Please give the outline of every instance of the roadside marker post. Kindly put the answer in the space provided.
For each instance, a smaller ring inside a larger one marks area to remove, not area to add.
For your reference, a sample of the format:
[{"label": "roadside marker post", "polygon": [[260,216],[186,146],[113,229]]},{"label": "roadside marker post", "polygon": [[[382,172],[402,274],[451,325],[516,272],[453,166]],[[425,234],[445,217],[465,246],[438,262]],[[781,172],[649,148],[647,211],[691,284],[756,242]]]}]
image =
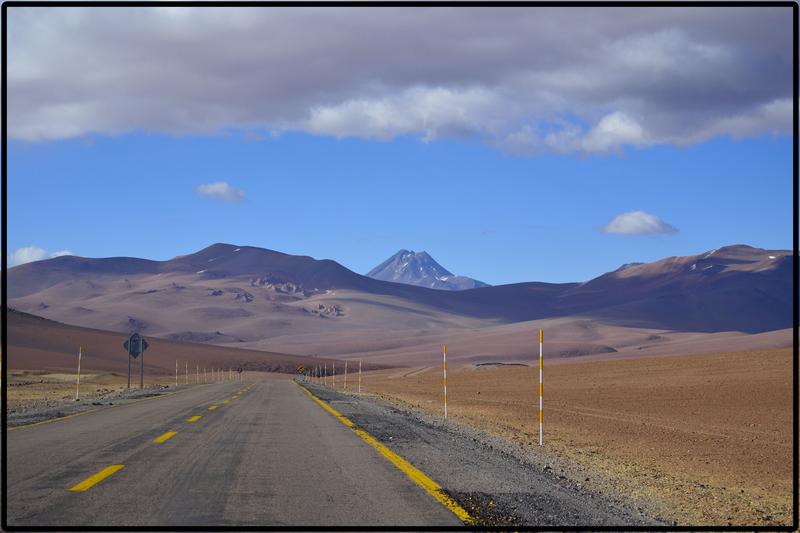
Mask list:
[{"label": "roadside marker post", "polygon": [[77,373],[76,388],[76,392],[75,401],[79,401],[79,393],[80,377],[80,373],[82,353],[82,346],[79,346],[78,365]]},{"label": "roadside marker post", "polygon": [[446,353],[446,343],[443,347],[443,375],[444,397],[444,418],[447,419],[447,376]]},{"label": "roadside marker post", "polygon": [[323,367],[323,385],[326,386],[327,386],[327,365],[326,363]]},{"label": "roadside marker post", "polygon": [[188,359],[185,363],[185,383],[187,386],[189,381],[188,372]]},{"label": "roadside marker post", "polygon": [[543,331],[540,327],[539,342],[539,445],[543,447]]},{"label": "roadside marker post", "polygon": [[204,384],[207,383],[207,374],[206,367],[204,367],[203,378],[203,382]]},{"label": "roadside marker post", "polygon": [[345,361],[344,374],[344,390],[348,389],[347,388],[347,369],[348,363],[349,362]]},{"label": "roadside marker post", "polygon": [[175,366],[175,383],[176,389],[178,386],[178,372],[179,374],[178,365],[178,359],[176,359]]},{"label": "roadside marker post", "polygon": [[335,362],[333,362],[332,365],[332,388],[336,389],[335,388]]},{"label": "roadside marker post", "polygon": [[199,365],[196,365],[196,384],[199,384]]},{"label": "roadside marker post", "polygon": [[361,378],[362,362],[363,361],[359,360],[359,365],[358,384],[358,392],[360,395],[361,391]]}]

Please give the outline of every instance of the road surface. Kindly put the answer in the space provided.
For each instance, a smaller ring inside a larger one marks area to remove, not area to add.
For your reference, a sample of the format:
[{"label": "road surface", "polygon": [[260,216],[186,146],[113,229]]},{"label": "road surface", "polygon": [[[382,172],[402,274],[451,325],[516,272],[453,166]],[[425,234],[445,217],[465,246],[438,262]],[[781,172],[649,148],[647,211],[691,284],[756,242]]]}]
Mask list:
[{"label": "road surface", "polygon": [[104,409],[52,422],[8,431],[7,513],[8,526],[393,526],[457,526],[463,523],[448,509],[294,383],[285,379],[249,383],[231,382],[192,387],[169,395]]}]

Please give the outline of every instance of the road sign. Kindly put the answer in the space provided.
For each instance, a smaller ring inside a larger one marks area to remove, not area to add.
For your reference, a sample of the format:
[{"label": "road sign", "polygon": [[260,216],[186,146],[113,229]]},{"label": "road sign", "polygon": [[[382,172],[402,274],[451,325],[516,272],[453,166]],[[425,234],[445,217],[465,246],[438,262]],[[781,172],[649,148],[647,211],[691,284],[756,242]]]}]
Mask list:
[{"label": "road sign", "polygon": [[123,347],[127,350],[130,356],[136,358],[144,352],[150,344],[146,340],[137,333],[134,333],[123,343]]}]

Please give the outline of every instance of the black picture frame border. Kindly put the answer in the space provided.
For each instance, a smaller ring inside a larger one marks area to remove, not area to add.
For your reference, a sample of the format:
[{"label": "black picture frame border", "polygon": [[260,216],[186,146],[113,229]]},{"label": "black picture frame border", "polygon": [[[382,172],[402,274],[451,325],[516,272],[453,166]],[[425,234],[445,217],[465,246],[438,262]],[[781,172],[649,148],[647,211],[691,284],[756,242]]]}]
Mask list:
[{"label": "black picture frame border", "polygon": [[[641,1],[516,1],[500,0],[496,1],[388,0],[383,2],[343,0],[321,1],[317,0],[301,1],[284,0],[268,1],[171,0],[161,1],[132,0],[115,2],[107,1],[58,1],[36,0],[30,1],[10,0],[2,3],[2,184],[2,277],[0,284],[2,291],[2,310],[0,338],[3,356],[0,368],[3,377],[0,401],[2,424],[2,479],[1,526],[4,531],[153,531],[366,531],[455,531],[468,530],[491,531],[630,531],[795,531],[799,529],[798,518],[798,389],[798,229],[800,222],[798,215],[798,70],[798,3],[790,1]],[[117,527],[95,526],[9,526],[7,519],[7,372],[7,215],[7,123],[8,119],[7,78],[7,17],[9,7],[154,7],[158,6],[181,7],[371,7],[567,7],[578,9],[585,7],[705,7],[721,8],[732,7],[792,7],[793,28],[793,272],[793,520],[790,526],[689,526],[521,526],[512,528],[495,526],[431,527],[331,527],[205,526],[135,526]]]}]

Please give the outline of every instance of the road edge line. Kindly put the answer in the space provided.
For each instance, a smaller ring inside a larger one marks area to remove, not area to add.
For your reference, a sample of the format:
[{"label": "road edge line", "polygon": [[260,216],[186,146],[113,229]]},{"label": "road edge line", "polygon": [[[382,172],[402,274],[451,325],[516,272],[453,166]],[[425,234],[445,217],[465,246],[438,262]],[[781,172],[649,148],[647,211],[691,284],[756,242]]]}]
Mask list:
[{"label": "road edge line", "polygon": [[294,383],[309,395],[315,402],[349,428],[365,442],[375,449],[408,477],[416,483],[454,514],[463,522],[468,525],[474,524],[475,519],[452,498],[444,492],[441,486],[416,467],[384,445],[379,442],[367,432],[359,428],[351,421],[305,387],[295,381]]}]

